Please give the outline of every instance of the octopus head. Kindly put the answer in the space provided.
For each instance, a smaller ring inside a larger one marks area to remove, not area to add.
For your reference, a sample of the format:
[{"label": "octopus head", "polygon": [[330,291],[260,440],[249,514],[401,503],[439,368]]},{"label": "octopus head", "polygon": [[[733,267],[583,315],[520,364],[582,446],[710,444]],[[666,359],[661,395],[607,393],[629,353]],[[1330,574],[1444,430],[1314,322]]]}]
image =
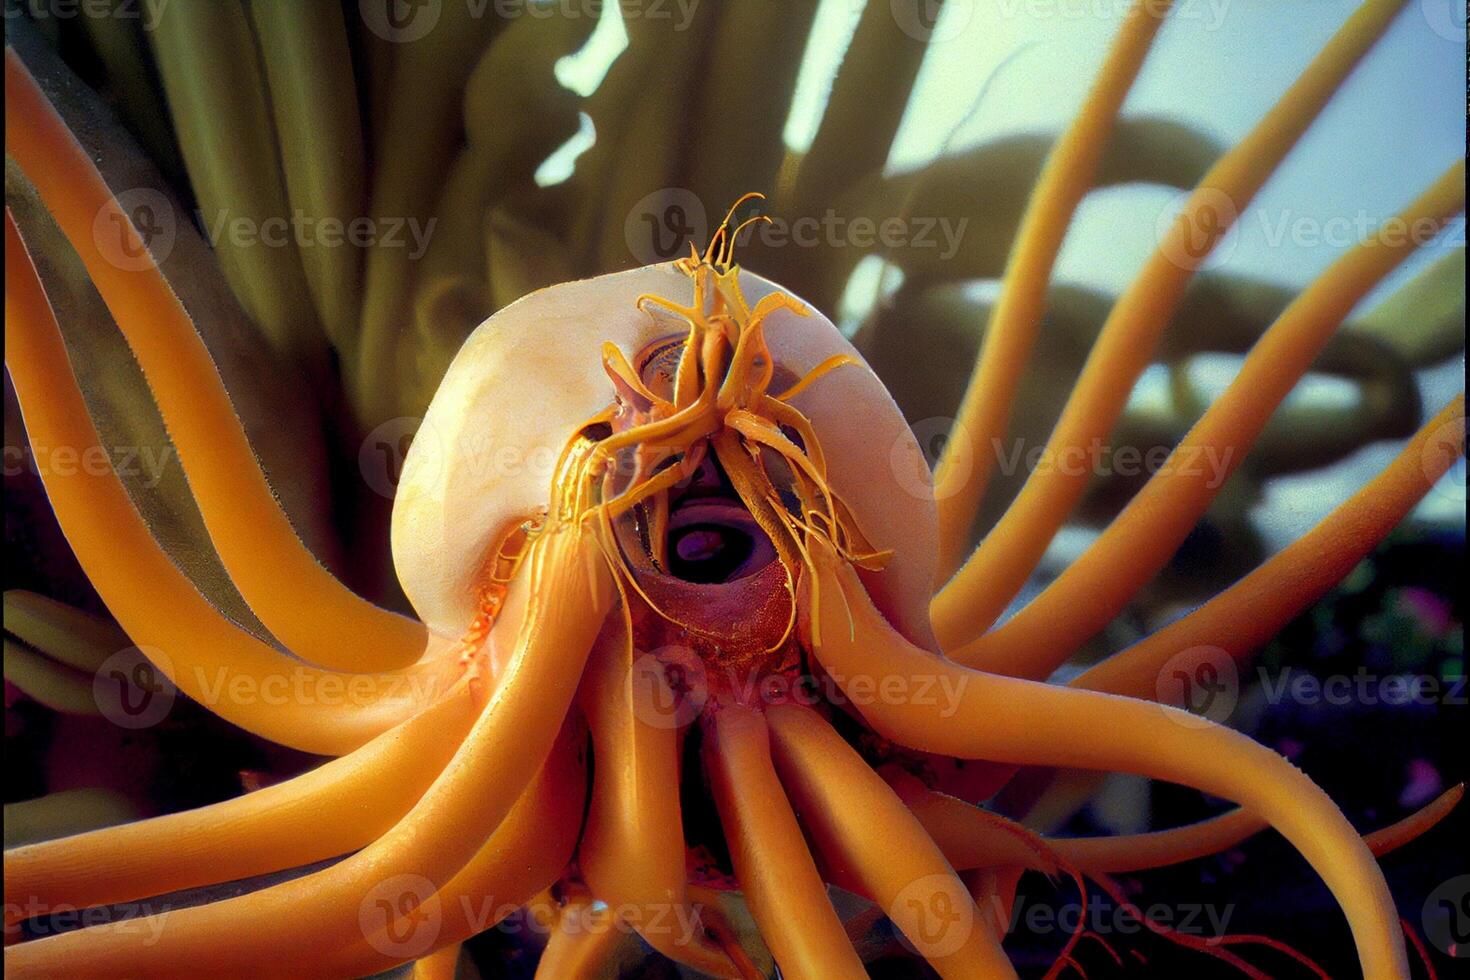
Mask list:
[{"label": "octopus head", "polygon": [[435,632],[452,638],[473,632],[487,609],[503,600],[513,557],[547,520],[583,519],[596,511],[604,544],[632,607],[639,648],[685,643],[707,660],[775,658],[792,635],[807,535],[820,534],[857,568],[878,609],[912,642],[933,648],[927,608],[935,573],[937,519],[924,458],[891,395],[832,323],[772,282],[735,266],[724,230],[703,255],[551,287],[529,295],[487,319],[466,341],[440,386],[408,455],[393,512],[392,543],[397,573],[420,618]]}]

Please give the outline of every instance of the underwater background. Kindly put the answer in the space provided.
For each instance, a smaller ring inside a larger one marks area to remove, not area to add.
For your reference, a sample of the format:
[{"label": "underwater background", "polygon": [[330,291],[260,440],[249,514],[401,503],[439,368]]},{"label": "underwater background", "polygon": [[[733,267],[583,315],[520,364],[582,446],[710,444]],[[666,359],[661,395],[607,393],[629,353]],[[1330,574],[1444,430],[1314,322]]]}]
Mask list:
[{"label": "underwater background", "polygon": [[[404,605],[387,564],[386,511],[406,443],[457,343],[485,316],[535,287],[671,257],[704,240],[738,193],[760,189],[792,218],[834,212],[848,223],[808,247],[752,244],[741,263],[784,282],[833,316],[889,387],[926,450],[937,455],[965,387],[1015,223],[1047,146],[1079,106],[1125,6],[1100,0],[669,0],[606,6],[585,0],[534,0],[477,18],[450,44],[454,0],[425,0],[438,21],[404,45],[441,44],[418,77],[379,68],[384,42],[363,2],[342,3],[351,61],[309,98],[353,94],[322,139],[358,155],[333,175],[359,211],[387,194],[426,231],[423,251],[389,272],[356,257],[348,323],[375,301],[401,332],[376,362],[342,341],[329,304],[300,271],[224,257],[217,268],[182,248],[171,270],[237,298],[251,334],[209,337],[215,349],[240,344],[221,367],[269,473],[307,542],[347,581],[381,602]],[[1213,254],[1132,397],[1114,445],[1169,446],[1231,378],[1250,342],[1304,285],[1464,151],[1465,6],[1413,0]],[[1467,777],[1463,629],[1466,474],[1462,462],[1348,579],[1278,637],[1230,692],[1229,721],[1303,766],[1363,829],[1390,823]],[[1374,291],[1164,572],[1061,676],[1170,622],[1303,533],[1387,463],[1426,416],[1464,385],[1464,217]],[[1357,5],[1341,0],[1202,0],[1178,3],[1126,105],[1110,182],[1086,199],[1059,259],[1051,309],[1011,427],[1017,447],[1043,443],[1110,302],[1144,261],[1201,169],[1249,130]],[[171,197],[180,235],[209,238],[210,215],[258,207],[234,177],[262,156],[225,93],[242,76],[219,60],[166,67],[178,42],[154,36],[149,3],[104,5],[111,17],[80,15],[68,4],[6,0],[6,33],[37,77],[87,85],[62,114],[111,148],[107,165],[150,171],[136,186]],[[182,697],[156,726],[123,730],[95,710],[12,683],[12,652],[27,645],[6,632],[6,845],[205,804],[293,775],[317,760],[239,732]],[[45,224],[23,175],[7,161],[6,200],[36,245],[47,281],[68,287],[58,306],[100,428],[140,461],[125,479],[159,538],[211,597],[247,627],[254,621],[218,568],[141,377],[107,316]],[[1189,896],[1166,913],[1228,919],[1228,931],[1264,934],[1308,952],[1335,976],[1355,973],[1350,936],[1332,898],[1281,838],[1267,833],[1213,858],[1122,879],[1153,901]],[[6,379],[6,590],[30,590],[103,614],[50,512]],[[1225,808],[1183,788],[1112,776],[1072,806],[1035,818],[1040,829],[1061,834],[1129,833],[1187,823]],[[1385,864],[1401,910],[1433,942],[1448,926],[1437,899],[1470,897],[1464,809]],[[1086,547],[1142,482],[1137,471],[1101,474],[1016,603],[1030,599]],[[1029,877],[1018,916],[1042,910],[1006,944],[1023,975],[1038,975],[1054,959],[1075,894]],[[932,218],[936,245],[889,250],[853,240],[852,217],[897,214]],[[485,976],[532,975],[536,941],[495,928],[468,945]],[[1132,933],[1116,944],[1147,950],[1153,975],[1231,975],[1223,966]],[[999,473],[976,530],[994,522],[1026,473]],[[190,161],[242,134],[238,159],[203,178]],[[914,958],[872,964],[876,976],[926,975]],[[1093,978],[1122,971],[1097,947],[1083,955]],[[796,181],[794,160],[822,159],[825,179]],[[556,35],[510,44],[537,17]],[[420,106],[405,124],[394,98]],[[1100,933],[1117,928],[1103,899]]]}]

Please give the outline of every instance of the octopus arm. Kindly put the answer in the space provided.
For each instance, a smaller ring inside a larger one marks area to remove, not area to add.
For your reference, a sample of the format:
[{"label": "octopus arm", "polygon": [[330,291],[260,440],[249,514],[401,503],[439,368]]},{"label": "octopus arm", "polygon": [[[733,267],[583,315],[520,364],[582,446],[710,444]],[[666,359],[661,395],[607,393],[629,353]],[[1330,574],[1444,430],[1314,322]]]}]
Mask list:
[{"label": "octopus arm", "polygon": [[[6,49],[6,145],[76,251],[139,362],[165,422],[212,541],[235,585],[260,620],[285,647],[313,664],[346,671],[389,670],[409,666],[423,655],[428,634],[420,623],[374,605],[349,590],[317,561],[292,528],[253,452],[213,360],[190,317],[111,190],[15,52]],[[116,228],[129,239],[129,255],[139,255],[143,267],[134,270],[109,259],[98,246],[97,227]]]},{"label": "octopus arm", "polygon": [[1393,530],[1464,452],[1464,395],[1456,396],[1418,431],[1381,472],[1309,531],[1248,575],[1185,616],[1086,671],[1070,682],[1075,687],[1148,699],[1159,698],[1158,679],[1165,666],[1183,650],[1222,651],[1241,662],[1344,577]]},{"label": "octopus arm", "polygon": [[[686,895],[685,849],[679,795],[679,733],[673,724],[659,724],[654,708],[641,708],[638,700],[651,697],[654,704],[670,704],[674,701],[661,672],[640,671],[628,632],[610,627],[596,645],[578,698],[590,729],[595,762],[591,798],[579,853],[579,869],[594,895],[618,911],[655,949],[706,974],[729,977],[736,974],[728,958],[695,928],[687,936],[681,924],[697,924]],[[650,685],[660,689],[647,692],[639,688]]]},{"label": "octopus arm", "polygon": [[1387,226],[1425,228],[1426,236],[1370,236],[1337,261],[1290,304],[1250,351],[1234,380],[1177,445],[1157,472],[1094,543],[1033,601],[997,628],[946,654],[978,670],[1043,680],[1107,623],[1166,565],[1247,454],[1276,409],[1307,372],[1336,329],[1361,300],[1417,249],[1417,245],[1464,210],[1465,161],[1458,161]]},{"label": "octopus arm", "polygon": [[882,907],[911,943],[942,977],[1012,977],[1016,975],[995,934],[978,926],[982,918],[970,894],[917,819],[849,744],[818,713],[798,704],[780,704],[767,709],[774,759],[781,781],[830,872]]},{"label": "octopus arm", "polygon": [[433,901],[439,918],[427,950],[395,944],[388,923],[353,942],[318,965],[318,976],[358,977],[386,971],[435,948],[446,949],[492,927],[556,882],[573,858],[587,800],[586,729],[579,718],[569,716],[546,762],[523,794],[466,865],[435,893]]},{"label": "octopus arm", "polygon": [[733,704],[716,710],[705,722],[705,760],[736,876],[756,922],[784,975],[799,980],[810,978],[864,978],[867,974],[834,908],[773,765],[767,724],[759,713]]},{"label": "octopus arm", "polygon": [[447,763],[474,720],[474,701],[466,687],[350,753],[302,775],[217,804],[7,850],[4,857],[7,925],[16,922],[27,901],[45,906],[83,908],[132,901],[220,882],[243,879],[312,863],[362,848],[392,827],[419,798]]},{"label": "octopus arm", "polygon": [[908,643],[890,628],[868,599],[855,575],[825,542],[814,536],[811,540],[812,573],[803,583],[809,597],[807,627],[817,660],[843,686],[855,677],[879,678],[931,694],[922,698],[862,698],[855,707],[871,727],[886,738],[919,750],[1017,765],[1043,765],[1126,772],[1187,785],[1237,802],[1264,817],[1288,838],[1321,875],[1342,906],[1353,929],[1366,978],[1406,977],[1405,947],[1391,895],[1371,852],[1332,801],[1304,774],[1284,758],[1239,733],[1174,708],[1119,697],[973,671]]},{"label": "octopus arm", "polygon": [[[1106,441],[1201,262],[1244,210],[1368,50],[1387,29],[1406,0],[1367,0],[1356,10],[1265,117],[1204,176],[1166,236],[1110,312],[1046,446],[1047,458],[1061,459],[1080,448]],[[945,650],[956,649],[988,630],[1029,578],[1058,529],[1063,525],[1091,479],[1090,466],[1054,466],[1034,472],[996,525],[950,581],[936,595],[932,608],[935,632]]]},{"label": "octopus arm", "polygon": [[1013,405],[1043,317],[1054,265],[1076,210],[1091,187],[1124,100],[1139,73],[1168,10],[1168,4],[1133,4],[1080,110],[1051,153],[1028,202],[1002,282],[1001,293],[987,326],[987,335],[957,415],[955,429],[959,439],[942,453],[933,482],[938,509],[941,582],[955,573],[967,559],[972,527],[991,477],[994,441],[1005,438]]},{"label": "octopus arm", "polygon": [[[1012,820],[921,785],[895,785],[896,790],[957,870],[1015,866],[1052,875],[1062,866],[1089,874],[1135,872],[1169,866],[1220,853],[1269,828],[1266,820],[1241,807],[1192,824],[1145,833],[1104,837],[1053,838],[1042,836]],[[1451,788],[1411,815],[1362,837],[1375,857],[1382,857],[1428,832],[1451,812],[1465,794],[1463,784]]]},{"label": "octopus arm", "polygon": [[[154,655],[154,662],[183,692],[232,723],[278,743],[318,754],[340,755],[355,748],[424,707],[423,692],[443,693],[436,680],[444,665],[429,661],[404,671],[373,674],[345,674],[312,667],[260,641],[221,614],[172,561],[156,541],[112,468],[79,467],[73,472],[48,471],[41,474],[56,517],[86,574],[119,624],[134,642]],[[17,227],[6,211],[6,360],[30,438],[38,444],[75,447],[79,458],[109,459],[78,387],[56,320]]]},{"label": "octopus arm", "polygon": [[[424,902],[473,861],[485,841],[485,827],[499,827],[550,754],[572,701],[587,655],[613,602],[611,576],[588,522],[549,527],[533,544],[527,560],[533,593],[514,653],[465,740],[423,796],[393,828],[366,847],[329,868],[235,898],[49,937],[12,947],[6,954],[8,975],[22,979],[56,976],[245,977],[279,973],[282,964],[313,964],[327,951],[349,948],[362,940],[362,909],[381,897],[391,905],[385,928],[397,930],[415,926]],[[489,681],[474,670],[461,681],[481,697]],[[403,880],[426,883],[427,890],[392,891]],[[158,937],[154,943],[137,942],[140,928]]]}]

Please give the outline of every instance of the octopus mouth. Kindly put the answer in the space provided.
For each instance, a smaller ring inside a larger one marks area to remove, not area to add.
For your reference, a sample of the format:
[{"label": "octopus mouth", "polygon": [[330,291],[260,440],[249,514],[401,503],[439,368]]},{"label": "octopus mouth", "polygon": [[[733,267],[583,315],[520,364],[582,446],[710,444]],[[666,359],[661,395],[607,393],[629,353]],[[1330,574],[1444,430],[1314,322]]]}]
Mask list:
[{"label": "octopus mouth", "polygon": [[779,642],[789,626],[792,599],[788,586],[788,577],[773,543],[735,491],[711,452],[693,474],[669,490],[663,505],[640,506],[617,524],[620,544],[643,597],[660,615],[639,619],[639,640],[651,648],[669,643],[715,643],[707,652],[763,650]]}]

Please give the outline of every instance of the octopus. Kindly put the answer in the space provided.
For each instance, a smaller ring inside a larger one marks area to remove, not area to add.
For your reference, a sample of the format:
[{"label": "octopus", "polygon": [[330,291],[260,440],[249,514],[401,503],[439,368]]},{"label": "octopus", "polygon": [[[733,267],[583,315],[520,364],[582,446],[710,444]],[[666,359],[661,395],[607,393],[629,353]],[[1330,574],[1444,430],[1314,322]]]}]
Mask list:
[{"label": "octopus", "polygon": [[[1095,884],[1127,904],[1111,874],[1174,864],[1223,850],[1268,827],[1280,832],[1319,874],[1347,917],[1366,978],[1409,977],[1409,944],[1377,858],[1423,833],[1456,804],[1458,787],[1402,822],[1362,836],[1315,782],[1271,748],[1170,702],[1161,678],[1221,656],[1240,664],[1364,557],[1456,461],[1463,439],[1463,398],[1444,406],[1383,471],[1303,537],[1189,614],[1061,684],[1050,676],[1166,563],[1218,490],[1192,468],[1162,468],[1089,550],[1024,608],[1001,618],[1085,486],[1085,474],[1039,470],[973,554],[964,545],[988,476],[980,447],[1004,428],[1062,239],[1162,17],[1153,4],[1132,7],[1080,114],[1050,155],[1012,253],[1002,295],[951,444],[933,474],[887,390],[829,319],[777,284],[738,266],[733,217],[687,258],[540,289],[492,315],[458,351],[411,447],[391,514],[393,562],[416,618],[371,605],[330,576],[294,534],[250,448],[209,353],[154,262],[123,268],[100,255],[91,228],[100,214],[143,240],[21,61],[6,52],[7,146],[86,265],[147,376],[222,564],[281,650],[225,618],[166,556],[112,470],[47,479],[49,498],[78,559],[118,623],[182,692],[252,734],[332,759],[299,776],[205,807],[6,851],[7,977],[365,976],[414,962],[415,976],[452,976],[461,943],[526,906],[544,910],[550,932],[537,976],[597,976],[622,925],[678,964],[718,977],[864,977],[865,968],[833,886],[873,911],[942,977],[1015,977],[1004,944],[1020,878],[1030,871]],[[1214,201],[1248,202],[1400,6],[1372,0],[1357,11],[1253,132],[1210,170],[1156,254],[1112,311],[1050,441],[1058,451],[1107,435],[1192,273],[1221,234]],[[1238,460],[1354,304],[1412,253],[1412,243],[1370,238],[1321,274],[1261,337],[1233,382],[1173,451],[1231,450]],[[1129,773],[1195,788],[1239,807],[1198,824],[1121,837],[1048,838],[981,805],[1033,767]],[[31,440],[47,445],[100,446],[27,244],[6,212],[6,358]],[[93,909],[248,878],[256,885],[160,912],[29,938],[25,920],[58,908]],[[1149,927],[1255,977],[1250,948],[1313,963],[1267,936],[1197,938]],[[1401,219],[1443,226],[1464,208],[1463,162],[1406,206]],[[731,936],[735,888],[770,955],[763,964]],[[1077,969],[1075,932],[1047,975]],[[287,684],[308,697],[221,696]]]}]

